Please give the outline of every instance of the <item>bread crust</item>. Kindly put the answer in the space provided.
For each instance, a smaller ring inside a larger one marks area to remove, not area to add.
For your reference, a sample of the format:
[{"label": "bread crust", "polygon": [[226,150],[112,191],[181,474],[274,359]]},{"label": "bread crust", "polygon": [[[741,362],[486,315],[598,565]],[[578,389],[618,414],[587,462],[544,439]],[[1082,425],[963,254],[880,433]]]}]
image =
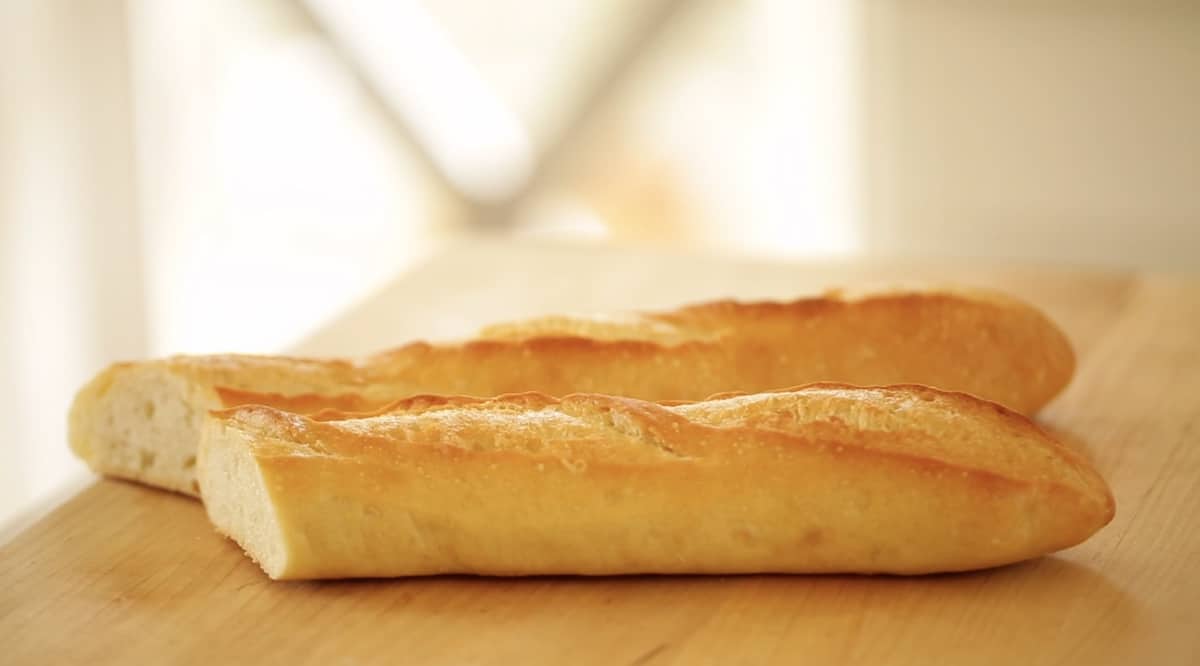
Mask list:
[{"label": "bread crust", "polygon": [[[408,395],[428,393],[489,396],[530,390],[558,396],[580,392],[628,396],[653,401],[693,401],[724,390],[760,391],[817,381],[878,385],[912,382],[975,394],[1025,413],[1035,412],[1066,386],[1074,370],[1074,355],[1063,333],[1039,311],[1025,304],[991,292],[940,291],[879,292],[849,298],[839,293],[788,302],[741,303],[723,300],[659,313],[644,313],[606,319],[553,317],[488,327],[479,337],[461,344],[414,343],[357,361],[233,355],[191,356],[113,365],[80,391],[71,410],[71,448],[97,471],[195,495],[194,474],[188,462],[194,460],[200,416],[208,410],[257,403],[304,414],[324,410],[369,411]],[[186,414],[172,423],[138,414],[137,404],[151,414]]]},{"label": "bread crust", "polygon": [[[1110,490],[1091,466],[1021,415],[971,396],[916,386],[873,388],[822,384],[770,393],[740,395],[674,406],[612,396],[581,394],[560,399],[531,393],[494,398],[414,397],[369,415],[328,412],[316,419],[257,405],[216,412],[207,420],[198,469],[205,504],[217,529],[242,544],[273,579],[397,576],[457,573],[496,575],[670,573],[924,573],[982,568],[1023,560],[1077,544],[1111,520],[1115,508]],[[230,469],[253,470],[233,483]]]}]

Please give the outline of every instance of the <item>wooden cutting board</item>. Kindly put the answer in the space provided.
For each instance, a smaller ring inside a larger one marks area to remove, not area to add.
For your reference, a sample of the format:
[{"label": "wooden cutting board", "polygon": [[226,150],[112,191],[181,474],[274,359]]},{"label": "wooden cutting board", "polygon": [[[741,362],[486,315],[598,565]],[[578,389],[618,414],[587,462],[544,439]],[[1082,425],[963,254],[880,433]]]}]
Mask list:
[{"label": "wooden cutting board", "polygon": [[0,548],[0,663],[229,663],[676,664],[791,663],[1200,664],[1200,283],[1164,276],[973,265],[859,264],[788,265],[570,247],[475,242],[453,247],[369,299],[298,347],[303,352],[359,352],[413,337],[457,335],[489,320],[550,312],[657,306],[716,296],[789,297],[832,283],[921,279],[1000,287],[1040,305],[1062,324],[1075,343],[1081,360],[1075,382],[1041,419],[1093,459],[1114,490],[1119,508],[1114,522],[1082,546],[1039,560],[985,572],[912,578],[833,576],[666,577],[489,579],[467,577],[316,583],[272,583],[232,544],[213,533],[197,501],[116,481],[99,481]]}]

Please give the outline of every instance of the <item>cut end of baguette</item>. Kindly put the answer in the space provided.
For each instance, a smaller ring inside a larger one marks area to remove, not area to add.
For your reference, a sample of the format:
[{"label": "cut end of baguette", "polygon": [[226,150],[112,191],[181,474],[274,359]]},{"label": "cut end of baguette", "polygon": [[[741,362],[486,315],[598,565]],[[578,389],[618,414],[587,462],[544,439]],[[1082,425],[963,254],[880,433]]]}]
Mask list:
[{"label": "cut end of baguette", "polygon": [[204,495],[204,504],[211,521],[220,533],[236,541],[271,579],[285,578],[288,560],[288,553],[281,528],[260,467],[256,459],[247,433],[227,426],[213,419],[204,430],[200,447],[199,476]]},{"label": "cut end of baguette", "polygon": [[196,454],[195,446],[205,413],[216,399],[202,388],[173,372],[164,363],[114,364],[77,393],[69,414],[69,439],[72,451],[98,473],[129,479],[194,496],[199,493],[195,478]]}]

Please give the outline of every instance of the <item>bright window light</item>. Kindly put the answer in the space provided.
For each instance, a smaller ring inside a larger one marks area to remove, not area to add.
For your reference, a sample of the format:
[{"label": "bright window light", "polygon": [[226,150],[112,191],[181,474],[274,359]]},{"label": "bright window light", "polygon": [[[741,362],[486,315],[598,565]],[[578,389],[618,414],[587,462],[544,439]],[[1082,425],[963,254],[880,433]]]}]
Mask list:
[{"label": "bright window light", "polygon": [[528,132],[516,116],[485,83],[460,50],[424,8],[416,1],[356,0],[307,0],[307,5],[337,39],[354,56],[378,90],[412,128],[414,134],[448,178],[463,193],[474,200],[491,201],[502,199],[526,182],[532,167],[533,152]]}]

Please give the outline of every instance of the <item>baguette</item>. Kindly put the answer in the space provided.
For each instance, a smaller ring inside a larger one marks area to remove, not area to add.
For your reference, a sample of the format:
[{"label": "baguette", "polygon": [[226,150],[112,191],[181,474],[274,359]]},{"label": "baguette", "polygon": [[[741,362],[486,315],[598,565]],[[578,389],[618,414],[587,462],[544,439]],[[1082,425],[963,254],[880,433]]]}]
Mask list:
[{"label": "baguette", "polygon": [[71,448],[96,471],[196,495],[194,465],[201,424],[207,411],[245,404],[263,404],[302,414],[321,410],[368,411],[408,395],[427,393],[490,396],[531,390],[557,396],[580,392],[620,395],[654,401],[697,400],[721,391],[760,391],[818,381],[834,381],[863,385],[919,383],[972,393],[1029,414],[1042,406],[1069,382],[1075,361],[1067,339],[1044,315],[1027,305],[989,292],[879,292],[854,299],[835,294],[785,303],[711,302],[674,311],[600,320],[555,317],[486,328],[477,339],[460,344],[415,343],[356,362],[249,356],[198,356],[113,365],[80,391],[70,413]]},{"label": "baguette", "polygon": [[780,392],[743,395],[672,406],[613,396],[575,394],[561,400],[534,393],[488,399],[418,397],[369,416],[326,413],[321,420],[257,405],[215,412],[206,422],[198,469],[204,505],[217,530],[238,542],[272,579],[383,577],[461,573],[482,575],[609,574],[858,573],[918,574],[976,569],[1020,561],[1075,545],[1109,522],[1115,512],[1112,494],[1092,467],[1019,414],[967,395],[914,386],[867,388],[823,384]]}]

